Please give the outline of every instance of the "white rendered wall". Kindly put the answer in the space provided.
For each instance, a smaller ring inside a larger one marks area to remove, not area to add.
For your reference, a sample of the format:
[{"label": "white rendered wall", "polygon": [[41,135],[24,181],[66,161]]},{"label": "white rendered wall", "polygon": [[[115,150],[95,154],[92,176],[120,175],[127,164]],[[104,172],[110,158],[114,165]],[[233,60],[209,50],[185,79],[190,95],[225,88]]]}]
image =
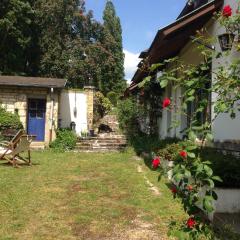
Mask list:
[{"label": "white rendered wall", "polygon": [[[230,114],[220,114],[212,124],[212,129],[215,141],[237,140],[240,140],[240,112],[236,111],[237,114],[235,119],[231,119],[229,115]],[[217,68],[222,65],[226,65],[225,66],[231,62],[235,59],[240,57],[240,53],[236,51],[234,47],[233,48],[229,57],[223,57],[219,59],[213,59],[212,64],[212,66],[213,70]],[[222,28],[216,23],[209,28],[209,30],[213,36],[217,36],[221,34],[226,32],[226,30]],[[237,9],[237,1],[235,0],[225,0],[224,6],[225,5],[229,4],[233,9],[233,13],[234,15]],[[212,96],[212,102],[216,102],[217,95],[213,93]],[[221,51],[218,42],[215,45],[217,51]],[[212,108],[212,120],[215,116]],[[214,73],[212,77],[214,83],[214,77],[215,79]]]},{"label": "white rendered wall", "polygon": [[[87,131],[87,97],[85,93],[81,91],[69,90],[65,90],[61,92],[60,101],[60,109],[59,118],[61,121],[61,127],[64,128],[69,128],[71,122],[75,122],[76,124],[76,132],[79,136],[80,135],[82,131]],[[74,116],[74,109],[76,106],[77,112],[76,116]]]}]

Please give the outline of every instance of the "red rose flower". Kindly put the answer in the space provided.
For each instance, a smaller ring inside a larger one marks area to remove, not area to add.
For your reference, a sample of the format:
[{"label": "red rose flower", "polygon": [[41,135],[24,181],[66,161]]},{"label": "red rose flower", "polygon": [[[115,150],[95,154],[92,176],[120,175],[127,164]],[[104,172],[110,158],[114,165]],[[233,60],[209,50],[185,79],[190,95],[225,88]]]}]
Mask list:
[{"label": "red rose flower", "polygon": [[157,157],[156,158],[152,160],[152,165],[154,169],[158,168],[160,164],[160,159],[161,158]]},{"label": "red rose flower", "polygon": [[233,16],[232,15],[232,7],[231,9],[230,5],[226,5],[223,9],[222,14],[222,16],[227,17]]},{"label": "red rose flower", "polygon": [[182,158],[186,158],[187,156],[187,152],[182,150],[179,154]]},{"label": "red rose flower", "polygon": [[188,191],[192,191],[193,190],[193,186],[189,185],[190,186],[187,186]]},{"label": "red rose flower", "polygon": [[175,194],[177,193],[177,189],[176,186],[173,186],[171,189],[172,193]]},{"label": "red rose flower", "polygon": [[165,98],[163,101],[163,106],[162,104],[163,108],[164,108],[168,107],[171,103],[171,100],[169,98]]},{"label": "red rose flower", "polygon": [[187,222],[188,229],[189,228],[193,228],[196,224],[196,220],[195,222],[194,218],[189,218]]}]

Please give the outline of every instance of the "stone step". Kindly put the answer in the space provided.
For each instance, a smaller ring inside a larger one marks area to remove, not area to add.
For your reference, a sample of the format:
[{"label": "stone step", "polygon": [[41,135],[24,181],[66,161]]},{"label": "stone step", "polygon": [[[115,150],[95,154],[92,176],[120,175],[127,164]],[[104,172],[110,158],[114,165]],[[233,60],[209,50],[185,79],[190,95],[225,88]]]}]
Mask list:
[{"label": "stone step", "polygon": [[112,147],[106,146],[94,146],[90,147],[84,146],[86,147],[83,146],[81,147],[77,147],[76,149],[88,150],[89,148],[89,150],[92,149],[104,149],[108,150],[115,149],[123,149],[126,147],[124,146],[116,146]]},{"label": "stone step", "polygon": [[125,141],[110,141],[112,142],[108,141],[80,141],[82,142],[77,142],[77,145],[96,145],[107,144],[111,145],[112,144],[127,144],[127,142]]},{"label": "stone step", "polygon": [[90,153],[103,153],[116,152],[120,152],[125,150],[125,148],[123,149],[76,149],[75,152],[79,152]]},{"label": "stone step", "polygon": [[78,140],[77,143],[86,142],[92,142],[90,143],[97,142],[103,142],[110,143],[115,142],[113,143],[118,142],[128,142],[124,139],[96,139],[98,140],[94,139],[95,140],[91,139],[93,140]]},{"label": "stone step", "polygon": [[126,137],[122,137],[118,136],[119,137],[95,137],[83,138],[79,138],[78,141],[94,140],[120,140],[118,139],[123,140],[127,140],[127,138]]},{"label": "stone step", "polygon": [[125,141],[80,141],[76,143],[78,144],[76,145],[87,144],[127,144],[127,142]]},{"label": "stone step", "polygon": [[125,136],[121,134],[107,133],[103,133],[93,137],[83,138],[79,138],[75,149],[76,151],[89,152],[103,152],[120,151],[124,150],[127,146],[127,141],[126,136]]},{"label": "stone step", "polygon": [[34,150],[44,150],[45,148],[45,142],[41,142],[33,141],[30,146],[31,149]]},{"label": "stone step", "polygon": [[111,146],[106,145],[104,146],[79,146],[75,148],[78,149],[102,149],[100,148],[105,149],[121,148],[126,148],[125,144],[123,147],[123,145],[119,145]]}]

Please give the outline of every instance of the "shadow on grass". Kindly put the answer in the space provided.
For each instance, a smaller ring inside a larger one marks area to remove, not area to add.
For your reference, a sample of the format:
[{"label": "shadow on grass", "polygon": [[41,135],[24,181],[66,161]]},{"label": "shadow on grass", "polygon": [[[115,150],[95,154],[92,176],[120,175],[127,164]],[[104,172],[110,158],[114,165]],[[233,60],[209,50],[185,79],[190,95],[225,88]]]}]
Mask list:
[{"label": "shadow on grass", "polygon": [[[27,167],[38,166],[41,164],[39,163],[31,163],[31,165],[30,165],[27,163],[21,163],[19,164],[18,162],[17,166],[21,168],[22,167]],[[13,164],[9,162],[2,162],[1,164],[0,162],[0,167],[13,168],[14,168]]]}]

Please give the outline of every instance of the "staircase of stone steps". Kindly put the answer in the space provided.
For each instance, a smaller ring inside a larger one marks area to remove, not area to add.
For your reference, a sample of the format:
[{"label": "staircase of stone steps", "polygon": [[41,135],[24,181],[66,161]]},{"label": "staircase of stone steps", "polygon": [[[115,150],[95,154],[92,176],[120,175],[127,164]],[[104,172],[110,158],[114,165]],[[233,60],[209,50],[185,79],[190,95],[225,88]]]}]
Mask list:
[{"label": "staircase of stone steps", "polygon": [[76,151],[87,152],[104,152],[119,151],[123,151],[127,146],[127,140],[125,136],[120,134],[119,133],[119,124],[116,115],[106,115],[101,121],[98,125],[103,124],[109,126],[112,130],[112,132],[102,132],[98,134],[94,137],[83,138],[79,138],[76,147]]},{"label": "staircase of stone steps", "polygon": [[127,141],[125,136],[123,135],[103,134],[98,135],[100,136],[89,138],[80,138],[77,143],[76,147],[76,151],[87,152],[107,152],[118,151],[122,151],[126,148],[127,144]]}]

